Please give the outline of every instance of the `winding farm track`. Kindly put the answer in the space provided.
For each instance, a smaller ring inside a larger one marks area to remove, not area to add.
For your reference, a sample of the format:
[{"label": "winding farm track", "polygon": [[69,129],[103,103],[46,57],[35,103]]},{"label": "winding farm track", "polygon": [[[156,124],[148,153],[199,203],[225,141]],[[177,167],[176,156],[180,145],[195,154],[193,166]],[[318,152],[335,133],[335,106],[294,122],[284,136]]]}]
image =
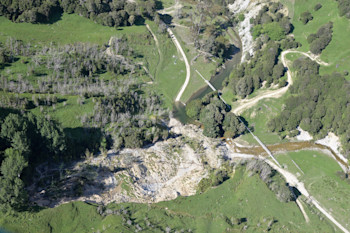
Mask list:
[{"label": "winding farm track", "polygon": [[156,36],[153,32],[148,24],[146,24],[146,27],[151,34],[154,40],[155,41],[159,56],[161,58],[162,55],[160,49],[159,42]]},{"label": "winding farm track", "polygon": [[282,52],[281,57],[282,64],[288,69],[287,71],[288,85],[282,88],[275,90],[267,91],[264,93],[253,98],[249,99],[244,99],[237,102],[241,105],[231,110],[233,113],[237,115],[241,114],[243,111],[253,106],[261,100],[263,99],[270,98],[277,98],[281,97],[284,93],[286,93],[289,88],[293,83],[292,74],[288,66],[288,64],[286,60],[286,55],[291,53],[295,53],[303,55],[307,57],[321,65],[328,66],[329,66],[329,64],[325,62],[321,61],[319,57],[310,53],[310,52],[307,53],[294,50],[287,50]]},{"label": "winding farm track", "polygon": [[[296,53],[301,54],[308,57],[312,60],[316,62],[321,65],[328,66],[329,64],[320,60],[320,58],[312,54],[293,50],[282,51],[281,60],[284,66],[288,69],[287,71],[288,85],[284,87],[279,89],[266,92],[264,94],[260,95],[248,100],[244,100],[240,101],[241,105],[231,111],[237,115],[253,106],[259,101],[263,99],[270,98],[277,98],[281,96],[286,93],[289,88],[293,83],[292,75],[287,63],[286,59],[286,55],[292,53]],[[296,176],[289,172],[285,170],[279,166],[270,160],[264,159],[268,164],[282,175],[290,185],[296,187],[300,192],[302,194],[307,197],[310,202],[321,212],[334,224],[345,233],[350,233],[347,229],[340,224],[330,213],[325,210],[315,198],[311,196],[305,188],[304,184],[298,180]],[[167,30],[174,43],[178,50],[181,54],[184,60],[186,67],[186,79],[175,100],[176,101],[180,101],[181,97],[187,86],[189,82],[190,78],[190,66],[187,58],[180,44],[171,29],[168,26]],[[152,31],[150,27],[146,24],[147,29],[149,30],[153,37],[155,41],[160,57],[161,53],[159,47],[159,43],[155,35]],[[296,201],[303,214],[307,222],[309,222],[309,219],[304,210],[299,200]],[[107,54],[112,55],[110,49],[107,49]],[[172,7],[176,9],[176,5]],[[111,45],[111,39],[109,43]],[[178,4],[178,1],[175,2]]]},{"label": "winding farm track", "polygon": [[[163,59],[162,54],[161,52],[158,38],[156,36],[149,25],[147,24],[146,23],[146,27],[151,34],[154,40],[158,51],[159,59],[157,64],[156,69],[154,73],[157,78],[157,73],[159,69],[159,67],[161,64]],[[155,80],[155,79],[151,74],[151,76],[153,80],[154,82]],[[144,68],[146,68],[145,66]]]},{"label": "winding farm track", "polygon": [[274,163],[272,161],[268,160],[265,159],[265,163],[266,161],[270,166],[281,174],[285,179],[289,185],[296,187],[300,192],[303,195],[321,212],[334,224],[345,233],[350,233],[347,229],[340,224],[327,210],[323,208],[317,200],[309,194],[305,187],[303,183],[298,180],[296,176],[289,172],[279,167]]},{"label": "winding farm track", "polygon": [[181,98],[190,80],[190,66],[187,58],[186,55],[183,50],[181,46],[181,45],[172,31],[168,26],[167,29],[167,30],[171,38],[178,50],[181,54],[185,63],[186,67],[186,77],[185,81],[180,90],[175,100],[176,102],[180,101]]},{"label": "winding farm track", "polygon": [[[190,79],[190,65],[187,58],[185,53],[181,45],[174,34],[172,30],[167,26],[167,31],[169,34],[177,49],[181,54],[185,63],[186,69],[186,77],[185,81],[180,90],[178,94],[175,99],[175,102],[179,102],[186,88],[189,83]],[[158,11],[159,14],[172,14],[177,10],[182,8],[183,6],[180,2],[179,0],[175,0],[175,4],[174,5],[164,9]],[[173,24],[177,26],[181,26],[183,25]]]},{"label": "winding farm track", "polygon": [[[317,56],[308,53],[292,50],[282,51],[281,60],[284,66],[288,68],[287,74],[288,80],[288,84],[287,86],[277,90],[271,91],[262,95],[253,98],[249,100],[245,103],[237,108],[232,110],[236,115],[242,112],[246,109],[254,105],[259,101],[266,98],[277,98],[284,94],[293,83],[292,75],[290,69],[289,71],[288,65],[286,59],[286,55],[290,53],[296,53],[301,54],[308,57],[312,60],[316,62],[321,65],[328,66],[329,64],[320,60]],[[267,159],[263,160],[270,165],[274,169],[280,173],[290,185],[295,187],[299,190],[301,194],[305,196],[308,200],[311,203],[322,213],[335,225],[342,231],[345,233],[350,233],[350,231],[338,222],[325,208],[321,206],[319,202],[312,196],[309,193],[306,189],[304,183],[300,182],[296,176],[282,168],[275,163]],[[308,223],[309,220],[301,204],[302,203],[297,203],[303,214]]]},{"label": "winding farm track", "polygon": [[176,11],[175,10],[181,9],[179,8],[182,8],[182,4],[180,4],[179,0],[175,0],[175,4],[174,5],[164,9],[158,11],[158,13],[163,14],[172,14]]},{"label": "winding farm track", "polygon": [[[281,96],[286,93],[289,88],[293,83],[292,74],[288,66],[286,59],[286,55],[292,53],[296,53],[301,54],[308,57],[312,60],[316,62],[321,65],[328,66],[329,64],[325,62],[321,61],[319,57],[312,54],[293,50],[287,50],[282,52],[281,56],[281,60],[284,66],[288,69],[287,71],[288,85],[284,87],[279,89],[266,92],[263,94],[248,100],[241,100],[242,105],[232,110],[233,113],[238,114],[244,111],[244,110],[253,106],[259,101],[266,98],[277,98]],[[330,213],[325,210],[315,198],[311,196],[305,188],[304,184],[298,180],[296,176],[280,167],[278,161],[277,164],[269,160],[264,159],[268,164],[282,175],[290,185],[296,187],[300,192],[302,194],[307,197],[310,202],[321,212],[334,224],[345,233],[350,233],[347,229],[340,224]],[[182,55],[185,62],[186,68],[186,79],[182,87],[175,100],[176,101],[180,101],[181,97],[189,82],[190,78],[190,66],[188,62],[187,58],[180,44],[170,28],[168,26],[167,30],[173,41],[175,45]],[[309,222],[309,219],[306,214],[301,204],[302,203],[297,203],[303,214],[307,222]],[[175,2],[178,4],[178,1]]]}]

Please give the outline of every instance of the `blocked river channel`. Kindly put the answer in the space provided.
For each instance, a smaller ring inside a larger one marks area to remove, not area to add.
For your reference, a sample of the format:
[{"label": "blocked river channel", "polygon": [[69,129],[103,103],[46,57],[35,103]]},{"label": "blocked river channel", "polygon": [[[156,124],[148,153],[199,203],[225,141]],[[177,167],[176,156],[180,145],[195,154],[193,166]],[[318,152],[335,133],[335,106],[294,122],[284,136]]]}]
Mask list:
[{"label": "blocked river channel", "polygon": [[[312,142],[313,141],[303,141],[301,142],[288,142],[279,144],[269,145],[267,147],[273,154],[304,150],[320,150],[333,157],[343,169],[349,173],[350,171],[349,165],[336,154],[330,147]],[[241,40],[235,45],[239,47],[237,47],[231,51],[231,59],[227,60],[219,72],[214,75],[210,78],[210,82],[217,90],[221,90],[223,81],[227,78],[235,67],[240,63],[242,55],[241,47]],[[239,153],[252,155],[259,156],[268,156],[264,149],[260,146],[245,147],[241,147],[233,146],[232,141],[231,142],[225,141],[230,144],[235,152]],[[175,102],[173,106],[173,113],[174,117],[183,123],[193,123],[186,115],[185,105],[180,102]],[[199,98],[203,98],[208,93],[212,92],[212,90],[209,86],[205,86],[194,93],[189,99],[186,103]],[[236,33],[236,37],[239,38],[237,34]]]}]

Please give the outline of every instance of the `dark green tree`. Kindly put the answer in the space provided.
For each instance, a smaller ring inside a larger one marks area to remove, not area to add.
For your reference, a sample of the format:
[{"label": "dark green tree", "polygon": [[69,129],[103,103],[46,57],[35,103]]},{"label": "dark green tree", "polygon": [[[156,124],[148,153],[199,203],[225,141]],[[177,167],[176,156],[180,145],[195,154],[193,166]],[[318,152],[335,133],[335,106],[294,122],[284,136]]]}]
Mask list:
[{"label": "dark green tree", "polygon": [[186,106],[186,114],[191,118],[195,119],[199,119],[199,116],[202,105],[202,103],[200,99],[195,99],[197,100],[190,101]]},{"label": "dark green tree", "polygon": [[1,172],[2,176],[0,178],[0,207],[3,212],[11,211],[12,209],[17,210],[25,204],[27,196],[24,188],[24,184],[20,177],[24,169],[28,164],[24,157],[17,151],[11,148],[10,148],[5,151],[6,159],[2,162],[1,167]]}]

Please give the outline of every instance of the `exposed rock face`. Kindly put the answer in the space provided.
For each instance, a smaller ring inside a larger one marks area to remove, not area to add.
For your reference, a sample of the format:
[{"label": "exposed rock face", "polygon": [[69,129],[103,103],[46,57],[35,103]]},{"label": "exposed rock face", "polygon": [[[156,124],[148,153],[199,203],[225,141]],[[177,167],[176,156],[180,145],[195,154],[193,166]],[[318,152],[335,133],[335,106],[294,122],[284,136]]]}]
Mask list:
[{"label": "exposed rock face", "polygon": [[300,134],[296,136],[296,139],[299,141],[309,141],[313,139],[312,135],[309,132],[305,131],[299,126],[297,129],[298,129],[300,133],[298,133]]},{"label": "exposed rock face", "polygon": [[230,10],[231,11],[236,15],[243,13],[245,17],[243,21],[238,24],[238,33],[241,39],[242,45],[242,55],[241,62],[244,62],[246,59],[247,54],[248,54],[253,57],[254,51],[253,52],[254,43],[253,38],[251,34],[251,30],[252,26],[250,22],[250,19],[255,17],[262,8],[268,1],[258,0],[236,0],[233,4],[229,4],[228,6]]},{"label": "exposed rock face", "polygon": [[208,168],[218,168],[221,163],[220,157],[223,151],[227,147],[219,140],[215,140],[203,137],[200,131],[196,126],[190,125],[184,126],[173,118],[170,123],[171,131],[179,136],[163,142],[159,142],[145,149],[125,149],[116,154],[110,153],[108,157],[99,161],[96,158],[96,163],[109,166],[115,162],[118,167],[127,168],[114,174],[116,179],[113,182],[107,181],[105,186],[112,185],[107,192],[98,198],[103,202],[109,202],[113,201],[120,202],[124,201],[141,202],[155,202],[174,199],[179,195],[187,196],[195,194],[197,185],[201,179],[207,175]]},{"label": "exposed rock face", "polygon": [[[227,145],[219,139],[208,138],[202,135],[202,131],[198,126],[190,125],[183,125],[175,119],[171,119],[169,125],[171,132],[177,136],[164,141],[155,143],[147,148],[139,149],[124,149],[117,152],[109,151],[106,157],[102,155],[79,163],[70,171],[70,175],[64,178],[64,183],[60,189],[65,189],[76,190],[76,188],[72,188],[72,183],[77,181],[78,178],[83,178],[84,184],[80,189],[81,191],[80,197],[74,198],[73,190],[69,195],[65,194],[61,197],[55,200],[39,194],[33,195],[32,200],[40,204],[52,206],[73,200],[87,200],[100,203],[119,202],[156,202],[174,199],[180,195],[185,196],[192,195],[196,193],[197,186],[201,179],[208,175],[208,171],[212,168],[219,168],[224,157],[235,157],[229,153]],[[38,189],[42,194],[42,189]]]}]

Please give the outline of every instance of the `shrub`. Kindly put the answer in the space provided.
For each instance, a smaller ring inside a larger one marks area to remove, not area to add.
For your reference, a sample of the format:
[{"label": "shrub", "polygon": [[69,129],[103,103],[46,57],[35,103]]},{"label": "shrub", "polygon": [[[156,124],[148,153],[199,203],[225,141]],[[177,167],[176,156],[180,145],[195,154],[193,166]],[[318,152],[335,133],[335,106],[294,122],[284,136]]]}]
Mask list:
[{"label": "shrub", "polygon": [[314,6],[314,10],[317,11],[322,8],[322,4],[318,3]]},{"label": "shrub", "polygon": [[312,14],[308,11],[301,13],[300,17],[300,21],[305,25],[306,24],[313,19],[313,18]]},{"label": "shrub", "polygon": [[245,17],[246,16],[242,13],[240,14],[239,14],[238,18],[240,22],[244,21]]},{"label": "shrub", "polygon": [[209,188],[217,186],[221,184],[225,181],[231,177],[229,175],[227,171],[228,170],[222,169],[218,170],[211,170],[208,178],[204,178],[200,181],[198,185],[197,190],[198,193],[202,193],[208,190]]},{"label": "shrub", "polygon": [[198,119],[199,118],[200,110],[201,110],[202,104],[200,99],[198,99],[191,101],[186,107],[186,113],[188,116],[189,117],[194,119]]},{"label": "shrub", "polygon": [[287,81],[283,79],[282,78],[279,82],[279,87],[282,88],[280,87],[285,87],[287,85]]},{"label": "shrub", "polygon": [[257,25],[253,27],[252,35],[254,39],[258,38],[262,33],[262,25]]},{"label": "shrub", "polygon": [[339,15],[342,16],[347,16],[345,17],[350,18],[350,0],[340,0],[336,1],[338,2]]},{"label": "shrub", "polygon": [[332,38],[332,31],[333,23],[331,22],[328,23],[320,27],[316,34],[313,34],[309,35],[308,40],[308,41],[310,44],[310,51],[315,54],[319,54],[321,53],[323,49],[325,49],[327,45],[331,42]]},{"label": "shrub", "polygon": [[284,38],[285,38],[285,33],[284,29],[280,26],[280,24],[276,22],[271,22],[273,23],[264,24],[263,26],[262,33],[263,33],[267,34],[270,38],[271,40],[278,41]]},{"label": "shrub", "polygon": [[316,38],[317,40],[317,35],[313,33],[311,34],[307,37],[307,40],[309,44],[312,43]]}]

